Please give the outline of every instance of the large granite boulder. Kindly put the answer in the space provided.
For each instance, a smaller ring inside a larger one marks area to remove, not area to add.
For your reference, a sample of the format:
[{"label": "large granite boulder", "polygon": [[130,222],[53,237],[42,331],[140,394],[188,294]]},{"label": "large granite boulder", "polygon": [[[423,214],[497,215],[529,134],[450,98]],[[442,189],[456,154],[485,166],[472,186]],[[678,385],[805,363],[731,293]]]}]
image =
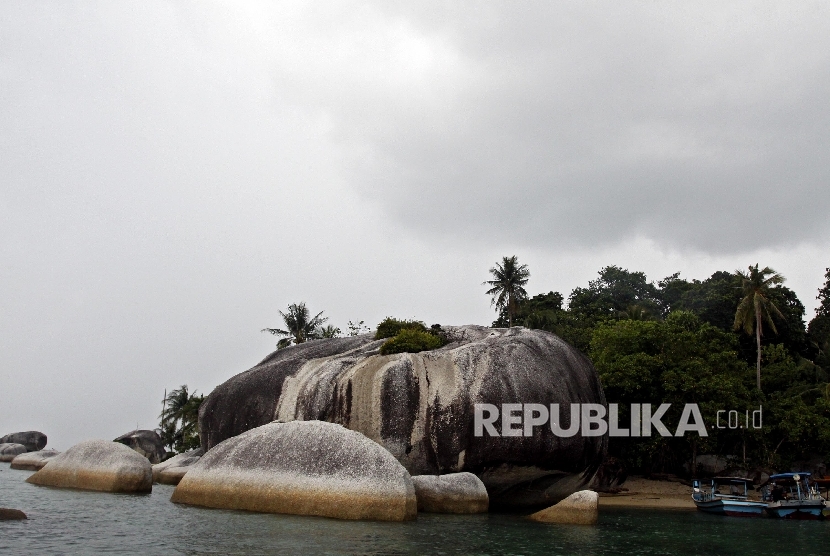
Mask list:
[{"label": "large granite boulder", "polygon": [[45,466],[48,461],[59,454],[59,451],[48,449],[33,452],[29,452],[18,455],[12,460],[10,466],[12,469],[37,471],[38,470]]},{"label": "large granite boulder", "polygon": [[573,494],[555,505],[528,516],[532,520],[545,523],[591,525],[596,524],[598,520],[598,493],[588,490],[583,490]]},{"label": "large granite boulder", "polygon": [[[275,420],[321,420],[337,423],[360,432],[387,448],[413,476],[468,472],[476,474],[487,487],[491,506],[547,506],[586,486],[605,457],[608,436],[555,436],[547,425],[536,427],[532,436],[474,436],[474,411],[477,404],[560,404],[563,424],[570,424],[570,403],[606,403],[595,368],[585,356],[552,333],[518,327],[498,330],[479,326],[445,327],[449,342],[443,348],[412,354],[379,355],[384,340],[374,340],[371,335],[311,341],[274,352],[255,367],[232,378],[216,388],[201,405],[199,415],[202,445],[207,451],[221,441]],[[494,425],[501,432],[501,418]]]},{"label": "large granite boulder", "polygon": [[184,476],[170,499],[174,502],[218,508],[237,509],[261,512],[324,516],[333,518],[401,521],[414,518],[418,512],[413,484],[407,470],[385,449],[361,434],[331,423],[316,421],[296,421],[289,423],[271,423],[248,431],[214,446]]},{"label": "large granite boulder", "polygon": [[166,454],[163,441],[159,435],[154,431],[150,430],[134,430],[118,437],[114,441],[125,445],[131,448],[149,460],[151,464],[157,464],[163,461]]},{"label": "large granite boulder", "polygon": [[471,473],[465,472],[438,476],[428,475],[412,476],[418,504],[418,511],[437,513],[455,513],[462,514],[487,513],[489,505],[489,499],[485,486],[477,476]]},{"label": "large granite boulder", "polygon": [[189,470],[192,465],[199,461],[204,452],[201,447],[175,456],[163,462],[153,465],[153,479],[155,483],[177,485],[181,480],[185,473]]},{"label": "large granite boulder", "polygon": [[39,485],[111,492],[128,493],[150,492],[152,488],[152,467],[147,459],[123,444],[101,440],[91,440],[79,443],[60,454],[50,459],[44,467],[27,478],[27,482]]},{"label": "large granite boulder", "polygon": [[0,462],[10,462],[19,455],[28,452],[25,445],[14,443],[0,443]]},{"label": "large granite boulder", "polygon": [[25,432],[18,432],[9,434],[0,438],[0,444],[4,443],[23,444],[29,452],[37,451],[43,449],[47,443],[47,436],[41,432],[37,431],[27,431]]}]

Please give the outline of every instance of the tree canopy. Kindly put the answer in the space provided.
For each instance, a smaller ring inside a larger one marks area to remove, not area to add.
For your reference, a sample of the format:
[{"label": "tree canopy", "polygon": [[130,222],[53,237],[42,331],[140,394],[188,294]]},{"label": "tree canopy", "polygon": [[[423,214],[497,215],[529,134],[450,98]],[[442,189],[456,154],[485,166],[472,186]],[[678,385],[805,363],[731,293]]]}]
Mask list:
[{"label": "tree canopy", "polygon": [[340,333],[339,329],[323,328],[322,325],[327,321],[329,317],[322,317],[323,311],[312,317],[304,302],[296,304],[290,304],[286,313],[279,311],[286,329],[266,328],[261,332],[268,332],[274,335],[286,337],[278,341],[277,348],[281,349],[287,347],[292,343],[299,344],[311,339],[317,339],[325,337],[334,337]]}]

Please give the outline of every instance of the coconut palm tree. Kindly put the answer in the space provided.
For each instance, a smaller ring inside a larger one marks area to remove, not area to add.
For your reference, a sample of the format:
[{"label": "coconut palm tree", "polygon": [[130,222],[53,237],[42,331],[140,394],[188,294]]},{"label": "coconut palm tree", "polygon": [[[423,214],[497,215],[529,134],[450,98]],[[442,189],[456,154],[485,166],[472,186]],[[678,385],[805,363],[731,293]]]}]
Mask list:
[{"label": "coconut palm tree", "polygon": [[501,264],[497,263],[489,271],[495,279],[485,282],[481,285],[488,285],[492,287],[485,294],[492,296],[491,305],[495,305],[498,310],[506,309],[508,319],[508,325],[512,328],[512,320],[518,309],[519,303],[527,299],[528,295],[524,287],[528,282],[530,275],[527,265],[520,265],[515,255],[511,257],[503,257]]},{"label": "coconut palm tree", "polygon": [[298,304],[289,304],[287,313],[279,312],[287,329],[266,328],[261,331],[280,336],[287,336],[278,342],[277,347],[279,349],[290,346],[292,342],[295,344],[303,343],[310,339],[317,339],[323,337],[323,333],[321,329],[322,324],[328,320],[328,317],[322,317],[323,311],[310,318],[310,314],[303,301]]},{"label": "coconut palm tree", "polygon": [[204,399],[204,395],[196,395],[196,391],[189,393],[187,385],[183,385],[178,389],[174,389],[163,399],[163,410],[160,416],[161,422],[162,437],[166,444],[176,451],[181,452],[198,447],[199,445],[198,414],[199,408]]},{"label": "coconut palm tree", "polygon": [[761,352],[762,320],[766,320],[773,332],[778,334],[772,317],[773,313],[783,320],[783,314],[769,298],[771,286],[781,284],[786,280],[783,276],[769,267],[759,270],[758,264],[748,267],[748,272],[736,271],[736,275],[740,278],[743,297],[737,308],[733,327],[736,331],[742,329],[749,335],[755,334],[757,354],[757,389],[761,391]]}]

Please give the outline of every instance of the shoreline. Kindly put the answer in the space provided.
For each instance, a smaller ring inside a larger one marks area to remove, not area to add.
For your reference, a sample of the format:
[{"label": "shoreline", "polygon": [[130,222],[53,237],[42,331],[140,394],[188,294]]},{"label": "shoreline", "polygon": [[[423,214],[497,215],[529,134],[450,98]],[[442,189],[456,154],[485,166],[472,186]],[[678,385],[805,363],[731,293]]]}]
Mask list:
[{"label": "shoreline", "polygon": [[631,477],[621,486],[629,490],[617,494],[599,493],[599,509],[617,508],[689,510],[697,510],[691,498],[692,491],[691,487],[676,482],[651,480],[640,477]]},{"label": "shoreline", "polygon": [[639,493],[608,495],[601,493],[598,504],[600,510],[616,508],[628,508],[648,510],[653,509],[688,510],[695,510],[697,509],[691,498],[691,493],[688,499],[673,498],[665,497],[659,497],[652,495]]}]

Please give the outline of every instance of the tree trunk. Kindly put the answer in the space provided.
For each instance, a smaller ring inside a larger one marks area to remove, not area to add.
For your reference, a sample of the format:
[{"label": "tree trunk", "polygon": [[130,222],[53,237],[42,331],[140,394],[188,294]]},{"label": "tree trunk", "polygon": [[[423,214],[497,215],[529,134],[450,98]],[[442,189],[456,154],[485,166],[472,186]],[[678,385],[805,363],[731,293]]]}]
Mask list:
[{"label": "tree trunk", "polygon": [[757,358],[757,387],[760,392],[761,390],[761,317],[760,312],[756,312],[756,336]]},{"label": "tree trunk", "polygon": [[692,478],[697,478],[697,442],[693,440],[692,444],[693,448],[692,457],[692,463],[691,468]]}]

